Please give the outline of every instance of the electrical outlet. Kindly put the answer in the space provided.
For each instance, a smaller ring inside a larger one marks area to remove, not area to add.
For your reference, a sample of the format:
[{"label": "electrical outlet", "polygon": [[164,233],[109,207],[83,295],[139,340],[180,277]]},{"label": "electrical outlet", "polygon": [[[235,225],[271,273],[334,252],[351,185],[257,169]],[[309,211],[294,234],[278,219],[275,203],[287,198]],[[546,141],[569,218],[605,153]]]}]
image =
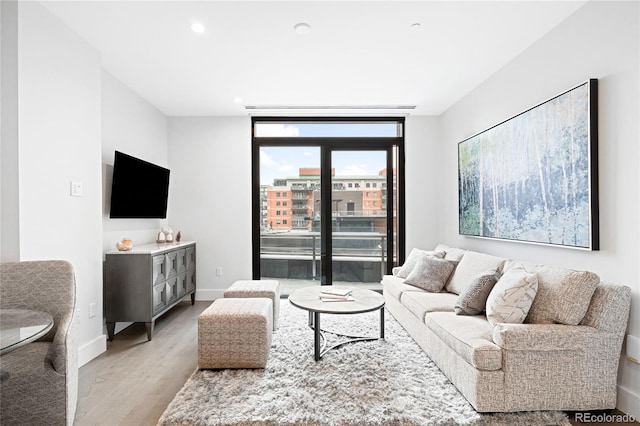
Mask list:
[{"label": "electrical outlet", "polygon": [[94,318],[96,315],[96,303],[91,303],[89,306],[89,318]]},{"label": "electrical outlet", "polygon": [[222,276],[223,274],[222,267],[217,267],[216,270],[216,275],[218,276]]},{"label": "electrical outlet", "polygon": [[636,363],[640,363],[640,338],[631,335],[627,335],[626,344],[626,348],[627,358],[631,361]]},{"label": "electrical outlet", "polygon": [[82,197],[83,195],[83,187],[82,182],[75,181],[71,181],[70,186],[71,184],[71,196],[78,197]]}]

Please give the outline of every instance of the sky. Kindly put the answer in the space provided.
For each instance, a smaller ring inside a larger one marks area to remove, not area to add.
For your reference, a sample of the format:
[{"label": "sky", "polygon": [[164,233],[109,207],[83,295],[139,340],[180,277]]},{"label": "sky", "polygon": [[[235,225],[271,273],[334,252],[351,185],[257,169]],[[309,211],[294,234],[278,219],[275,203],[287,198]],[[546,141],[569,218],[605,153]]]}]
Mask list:
[{"label": "sky", "polygon": [[[262,185],[273,185],[273,178],[284,178],[298,175],[299,168],[306,167],[320,168],[320,147],[263,147],[260,151],[260,180]],[[336,172],[336,176],[371,175],[378,175],[378,172],[386,167],[385,151],[339,151],[332,154],[332,166]]]},{"label": "sky", "polygon": [[[256,131],[256,136],[276,136],[297,137],[301,138],[315,136],[369,136],[373,137],[396,136],[396,125],[387,123],[372,123],[362,124],[346,123],[342,124],[330,123],[292,123],[286,124],[276,123],[270,124]],[[274,178],[284,178],[298,175],[299,168],[307,167],[320,168],[320,147],[261,147],[260,152],[260,184],[265,185],[272,185]],[[386,167],[385,151],[339,151],[332,154],[332,166],[335,170],[336,176],[378,175],[378,172]]]}]

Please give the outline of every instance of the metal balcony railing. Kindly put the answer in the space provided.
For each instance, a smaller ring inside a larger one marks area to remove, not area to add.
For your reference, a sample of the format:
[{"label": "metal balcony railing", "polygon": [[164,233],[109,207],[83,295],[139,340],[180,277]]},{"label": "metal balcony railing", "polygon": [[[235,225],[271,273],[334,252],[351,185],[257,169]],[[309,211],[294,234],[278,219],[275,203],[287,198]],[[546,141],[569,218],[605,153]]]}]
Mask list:
[{"label": "metal balcony railing", "polygon": [[[286,232],[282,233],[262,233],[260,237],[260,259],[307,260],[311,262],[312,268],[312,276],[317,278],[317,262],[320,258],[320,246],[321,238],[319,232],[309,232],[299,233]],[[333,260],[340,262],[380,262],[380,269],[381,275],[385,275],[388,258],[386,251],[386,235],[382,232],[334,232],[333,236]]]}]

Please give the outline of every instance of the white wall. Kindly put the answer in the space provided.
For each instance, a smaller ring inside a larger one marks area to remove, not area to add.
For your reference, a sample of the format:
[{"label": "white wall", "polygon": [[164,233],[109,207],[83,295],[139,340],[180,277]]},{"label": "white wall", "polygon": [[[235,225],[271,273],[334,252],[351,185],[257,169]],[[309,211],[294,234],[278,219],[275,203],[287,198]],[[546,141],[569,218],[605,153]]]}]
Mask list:
[{"label": "white wall", "polygon": [[439,243],[438,218],[438,208],[440,193],[439,167],[441,147],[438,131],[439,127],[439,117],[411,116],[406,118],[405,125],[405,170],[406,186],[405,190],[406,208],[406,241],[405,246],[407,256],[413,247],[431,250]]},{"label": "white wall", "polygon": [[[80,362],[83,362],[83,348],[103,345],[101,315],[89,319],[88,310],[90,302],[102,306],[102,225],[100,218],[102,192],[100,170],[101,159],[100,90],[100,54],[36,2],[20,2],[18,12],[18,132],[19,154],[18,165],[19,195],[20,260],[49,259],[65,259],[73,264],[76,278],[77,308],[79,315]],[[82,182],[84,193],[82,197],[70,197],[70,184],[72,180]]]},{"label": "white wall", "polygon": [[[156,108],[109,73],[103,70],[102,75],[102,187],[103,192],[102,205],[102,219],[104,234],[102,250],[107,251],[115,250],[115,244],[126,236],[132,239],[134,246],[155,241],[160,228],[168,222],[163,219],[110,219],[109,215],[114,156],[116,150],[164,167],[168,167],[167,124],[167,118]],[[170,177],[170,191],[176,174],[171,172]],[[169,203],[173,200],[170,194]]]},{"label": "white wall", "polygon": [[1,180],[0,217],[0,260],[6,262],[19,260],[19,204],[18,181],[18,56],[18,24],[17,20],[18,12],[17,2],[3,1],[0,5],[0,55],[1,59],[0,70],[0,111],[1,155],[0,176]]},{"label": "white wall", "polygon": [[[640,337],[640,276],[637,263],[640,257],[639,188],[638,164],[640,135],[638,125],[639,109],[639,4],[635,2],[589,2],[551,32],[443,114],[441,118],[441,143],[444,148],[439,164],[441,196],[439,219],[440,239],[448,244],[537,263],[551,263],[571,268],[594,270],[604,280],[623,284],[632,288],[633,296],[629,333]],[[458,235],[457,164],[457,143],[474,134],[587,80],[589,78],[599,78],[599,125],[600,251],[593,252],[462,237]],[[618,407],[640,419],[640,366],[624,359],[620,370]]]},{"label": "white wall", "polygon": [[[249,117],[215,117],[189,118],[171,117],[169,121],[168,139],[169,143],[169,164],[172,175],[170,189],[169,215],[174,232],[181,231],[183,239],[197,241],[197,298],[201,300],[211,300],[221,295],[223,290],[237,279],[251,279],[252,274],[251,251],[252,238],[251,231],[251,125]],[[215,276],[215,267],[223,267],[223,276]]]}]

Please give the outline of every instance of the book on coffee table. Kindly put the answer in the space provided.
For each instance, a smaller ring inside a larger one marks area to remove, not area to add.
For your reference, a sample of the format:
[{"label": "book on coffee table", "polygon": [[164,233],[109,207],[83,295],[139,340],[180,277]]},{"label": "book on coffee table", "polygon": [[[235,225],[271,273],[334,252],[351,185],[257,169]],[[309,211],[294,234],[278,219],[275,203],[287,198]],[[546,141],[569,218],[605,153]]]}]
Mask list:
[{"label": "book on coffee table", "polygon": [[327,296],[340,296],[344,297],[348,296],[352,294],[352,289],[348,288],[339,288],[335,289],[329,288],[327,289],[321,289],[320,293],[322,297]]},{"label": "book on coffee table", "polygon": [[345,296],[327,295],[323,295],[319,298],[324,302],[337,302],[348,301],[352,301],[354,300],[353,296],[349,295]]}]

